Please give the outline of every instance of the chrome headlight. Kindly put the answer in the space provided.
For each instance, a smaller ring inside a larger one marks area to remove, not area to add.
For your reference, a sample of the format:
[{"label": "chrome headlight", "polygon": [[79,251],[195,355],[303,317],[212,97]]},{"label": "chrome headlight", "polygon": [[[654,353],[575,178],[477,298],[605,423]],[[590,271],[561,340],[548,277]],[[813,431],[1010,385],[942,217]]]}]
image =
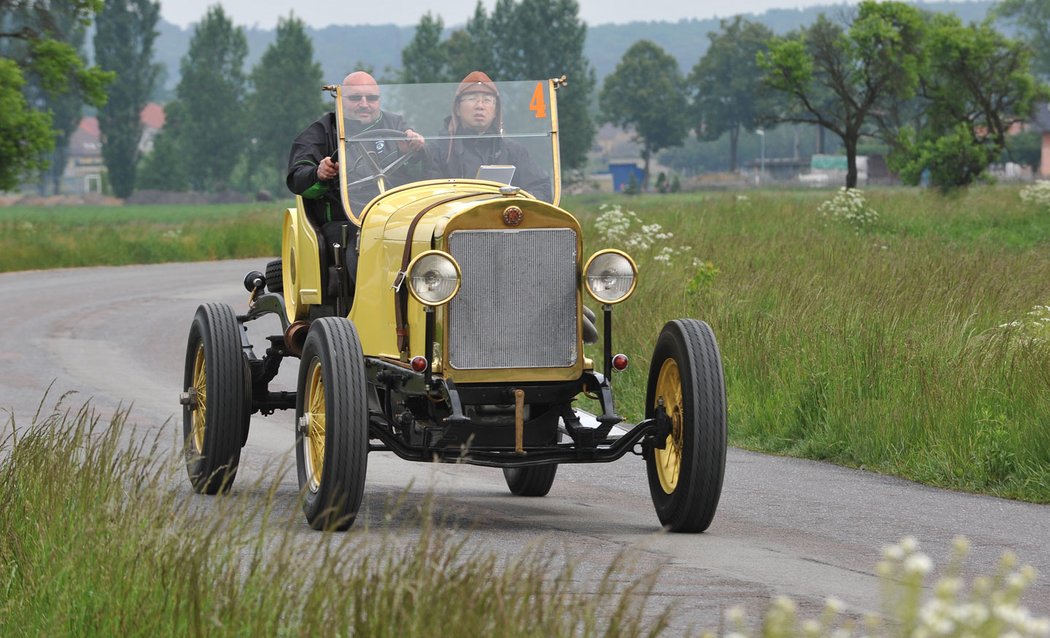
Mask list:
[{"label": "chrome headlight", "polygon": [[633,261],[625,252],[609,249],[597,252],[588,260],[584,271],[587,290],[596,300],[604,304],[615,304],[624,301],[633,293],[636,283],[637,268]]},{"label": "chrome headlight", "polygon": [[413,259],[406,270],[410,294],[422,304],[429,306],[439,306],[451,300],[459,290],[461,282],[461,272],[458,264],[450,254],[433,250],[422,253]]}]

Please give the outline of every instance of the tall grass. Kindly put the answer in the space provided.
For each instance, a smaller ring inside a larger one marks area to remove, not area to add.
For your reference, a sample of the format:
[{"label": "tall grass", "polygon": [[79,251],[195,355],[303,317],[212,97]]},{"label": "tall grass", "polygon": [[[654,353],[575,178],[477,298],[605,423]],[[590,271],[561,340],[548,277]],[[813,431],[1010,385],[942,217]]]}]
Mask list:
[{"label": "tall grass", "polygon": [[[9,420],[8,433],[0,442],[0,636],[370,636],[405,638],[451,634],[469,636],[655,636],[665,633],[674,608],[655,609],[650,600],[656,573],[638,578],[621,573],[622,557],[596,582],[575,579],[571,560],[535,549],[502,557],[472,548],[472,534],[457,532],[448,521],[435,521],[425,509],[409,529],[366,530],[334,535],[306,530],[298,511],[290,521],[280,516],[276,482],[270,489],[237,490],[245,496],[206,497],[189,494],[180,468],[155,438],[141,437],[119,412],[106,423],[87,406],[38,418],[22,430]],[[1034,617],[1018,602],[1036,574],[1007,555],[995,575],[965,583],[960,575],[966,541],[960,539],[947,571],[928,596],[924,581],[933,563],[908,539],[887,549],[877,571],[883,580],[882,614],[863,617],[832,597],[819,618],[800,619],[790,598],[775,598],[758,621],[748,619],[745,608],[731,607],[719,625],[727,636],[777,636],[1050,635],[1050,619]]]},{"label": "tall grass", "polygon": [[413,528],[418,540],[407,544],[395,529],[332,535],[304,531],[300,512],[290,521],[275,513],[275,488],[247,491],[248,497],[207,498],[188,494],[181,469],[156,441],[126,444],[137,436],[119,412],[108,424],[85,407],[40,418],[21,433],[11,422],[0,450],[0,635],[7,636],[202,636],[344,635],[406,637],[439,635],[450,631],[462,635],[638,636],[658,634],[667,624],[667,611],[645,609],[652,578],[621,582],[618,562],[597,582],[575,579],[571,564],[538,548],[507,558],[472,548],[470,535],[434,522],[426,510]]},{"label": "tall grass", "polygon": [[[720,343],[726,372],[731,442],[744,447],[838,462],[944,486],[1050,503],[1050,347],[1046,338],[1003,325],[1025,319],[1034,306],[1050,303],[1050,212],[1021,200],[1014,188],[977,189],[952,198],[916,191],[871,191],[865,198],[878,217],[860,224],[818,212],[829,192],[772,192],[620,200],[645,224],[657,223],[675,236],[664,243],[680,249],[666,267],[653,259],[659,244],[636,253],[641,268],[637,295],[614,312],[618,349],[635,355],[635,365],[616,382],[625,412],[641,408],[651,345],[665,320],[685,315],[711,322]],[[588,251],[600,245],[599,222],[588,235]],[[582,215],[590,224],[606,213],[592,205]]]}]

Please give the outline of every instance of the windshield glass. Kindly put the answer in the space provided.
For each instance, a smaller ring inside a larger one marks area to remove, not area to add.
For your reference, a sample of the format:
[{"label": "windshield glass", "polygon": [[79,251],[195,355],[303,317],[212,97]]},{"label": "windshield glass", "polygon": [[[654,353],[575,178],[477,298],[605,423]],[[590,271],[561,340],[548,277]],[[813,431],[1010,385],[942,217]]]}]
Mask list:
[{"label": "windshield glass", "polygon": [[514,185],[545,201],[556,203],[560,189],[555,111],[551,81],[536,81],[360,86],[338,87],[333,92],[341,104],[340,159],[341,182],[348,196],[351,216],[357,218],[365,204],[383,190],[426,179],[481,179]]}]

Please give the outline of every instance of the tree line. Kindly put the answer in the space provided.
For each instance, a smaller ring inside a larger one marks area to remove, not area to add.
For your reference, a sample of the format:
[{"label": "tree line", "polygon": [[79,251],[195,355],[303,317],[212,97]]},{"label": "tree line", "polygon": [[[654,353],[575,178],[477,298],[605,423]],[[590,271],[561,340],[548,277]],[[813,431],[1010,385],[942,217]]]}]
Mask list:
[{"label": "tree line", "polygon": [[[821,14],[815,22],[779,37],[761,24],[736,16],[709,34],[710,47],[687,74],[681,71],[675,58],[649,40],[636,41],[600,85],[582,49],[587,32],[575,0],[498,0],[490,13],[480,2],[464,26],[447,33],[441,16],[425,13],[401,54],[402,68],[379,77],[381,82],[457,82],[471,70],[482,69],[496,80],[569,76],[569,90],[559,93],[562,163],[569,170],[583,168],[599,122],[608,122],[632,132],[641,148],[647,182],[649,163],[662,150],[680,145],[691,133],[701,140],[729,139],[731,169],[736,170],[739,135],[789,123],[812,124],[839,138],[848,160],[847,187],[856,186],[858,145],[874,140],[886,147],[889,165],[909,184],[925,178],[946,190],[974,182],[1004,150],[1011,126],[1030,117],[1034,103],[1049,94],[1039,79],[1050,76],[1050,0],[1005,0],[996,6],[994,19],[1011,25],[1022,37],[1014,40],[997,30],[992,19],[967,25],[951,14],[932,14],[907,3],[865,1],[833,18]],[[320,90],[322,73],[303,22],[291,15],[279,21],[276,38],[256,65],[246,72],[247,38],[218,5],[210,8],[193,32],[173,100],[165,105],[166,123],[147,158],[139,158],[140,114],[162,74],[153,57],[160,4],[146,0],[24,0],[0,6],[0,189],[10,189],[31,174],[58,182],[67,143],[86,104],[98,109],[104,159],[113,193],[124,198],[137,188],[207,191],[281,189],[290,140],[325,109]],[[94,20],[94,67],[84,62],[85,32]]]}]

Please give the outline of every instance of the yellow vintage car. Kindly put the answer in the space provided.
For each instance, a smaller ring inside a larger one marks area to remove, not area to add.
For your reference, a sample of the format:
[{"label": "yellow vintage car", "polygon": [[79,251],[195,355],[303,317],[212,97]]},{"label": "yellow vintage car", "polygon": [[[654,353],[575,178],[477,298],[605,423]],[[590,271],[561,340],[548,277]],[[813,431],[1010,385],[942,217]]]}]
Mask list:
[{"label": "yellow vintage car", "polygon": [[[467,132],[449,126],[450,109],[456,102],[457,84],[383,85],[382,109],[399,114],[427,141],[423,150],[390,152],[405,135],[396,130],[380,129],[353,135],[339,125],[339,185],[345,217],[319,221],[304,198],[284,213],[282,258],[244,279],[251,298],[243,315],[224,304],[201,304],[190,327],[182,395],[186,464],[193,489],[211,495],[231,488],[252,415],[293,408],[298,477],[306,519],[313,528],[345,530],[352,525],[362,500],[369,451],[389,451],[408,461],[465,463],[500,468],[513,495],[545,496],[551,488],[559,464],[611,462],[630,452],[643,456],[659,523],[672,532],[702,532],[709,527],[720,499],[726,451],[726,407],[721,357],[709,325],[693,319],[670,320],[659,333],[651,362],[643,421],[629,426],[616,412],[610,380],[629,360],[613,348],[612,311],[634,293],[638,269],[629,254],[609,248],[585,254],[581,224],[562,207],[556,93],[566,89],[562,79],[497,83],[501,121],[498,139],[472,140]],[[453,143],[517,144],[517,164],[484,164],[472,175],[435,175]],[[279,317],[284,333],[270,336],[262,358],[247,338],[246,323],[272,314]],[[285,358],[299,360],[296,392],[274,392],[268,388]],[[344,123],[342,86],[330,86],[337,121]],[[575,404],[583,395],[597,400],[594,415]],[[600,342],[600,362],[587,357],[584,344]],[[600,309],[600,321],[585,303]]]}]

